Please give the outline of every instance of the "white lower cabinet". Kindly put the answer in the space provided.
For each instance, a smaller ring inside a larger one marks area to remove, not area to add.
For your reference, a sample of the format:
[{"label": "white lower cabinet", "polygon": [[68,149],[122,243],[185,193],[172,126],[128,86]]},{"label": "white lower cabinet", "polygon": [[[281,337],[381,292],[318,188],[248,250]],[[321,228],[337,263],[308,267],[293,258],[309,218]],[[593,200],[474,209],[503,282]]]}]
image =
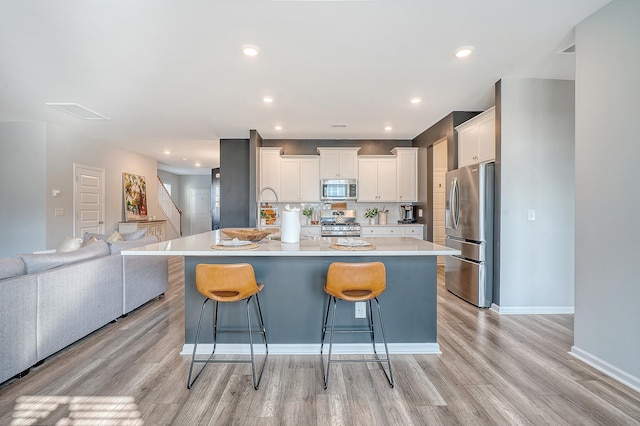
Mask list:
[{"label": "white lower cabinet", "polygon": [[368,236],[377,237],[400,237],[404,236],[423,240],[423,225],[361,225],[361,236],[364,237]]}]

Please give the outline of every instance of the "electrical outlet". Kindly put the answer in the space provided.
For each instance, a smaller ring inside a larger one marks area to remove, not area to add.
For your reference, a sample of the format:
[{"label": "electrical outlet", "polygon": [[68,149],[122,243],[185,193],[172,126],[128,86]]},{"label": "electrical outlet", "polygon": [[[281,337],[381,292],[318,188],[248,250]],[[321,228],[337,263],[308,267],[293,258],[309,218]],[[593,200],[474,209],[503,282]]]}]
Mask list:
[{"label": "electrical outlet", "polygon": [[366,312],[366,302],[355,302],[355,318],[365,318],[367,317]]},{"label": "electrical outlet", "polygon": [[527,214],[528,221],[535,221],[536,219],[536,213],[534,209],[529,209],[528,212],[528,216]]}]

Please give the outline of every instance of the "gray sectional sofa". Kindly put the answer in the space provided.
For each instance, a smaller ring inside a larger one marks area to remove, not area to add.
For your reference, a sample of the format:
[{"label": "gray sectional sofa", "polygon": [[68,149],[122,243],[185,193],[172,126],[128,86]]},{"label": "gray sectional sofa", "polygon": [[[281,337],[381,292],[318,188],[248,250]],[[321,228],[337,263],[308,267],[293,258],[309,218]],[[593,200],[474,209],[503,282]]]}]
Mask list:
[{"label": "gray sectional sofa", "polygon": [[168,261],[167,257],[143,256],[121,256],[120,251],[125,249],[157,242],[156,237],[151,236],[132,241],[107,242],[100,240],[72,252],[22,255],[0,260],[0,384],[114,320],[130,312],[165,292],[168,287]]}]

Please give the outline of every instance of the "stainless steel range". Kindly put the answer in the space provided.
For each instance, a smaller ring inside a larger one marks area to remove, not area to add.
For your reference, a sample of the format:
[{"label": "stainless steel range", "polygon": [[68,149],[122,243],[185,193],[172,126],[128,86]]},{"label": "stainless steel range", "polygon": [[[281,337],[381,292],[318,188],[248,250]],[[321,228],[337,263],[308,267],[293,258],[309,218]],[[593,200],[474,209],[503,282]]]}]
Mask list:
[{"label": "stainless steel range", "polygon": [[359,237],[361,233],[361,229],[360,224],[356,222],[355,210],[321,210],[321,236],[327,237],[336,236],[340,236]]}]

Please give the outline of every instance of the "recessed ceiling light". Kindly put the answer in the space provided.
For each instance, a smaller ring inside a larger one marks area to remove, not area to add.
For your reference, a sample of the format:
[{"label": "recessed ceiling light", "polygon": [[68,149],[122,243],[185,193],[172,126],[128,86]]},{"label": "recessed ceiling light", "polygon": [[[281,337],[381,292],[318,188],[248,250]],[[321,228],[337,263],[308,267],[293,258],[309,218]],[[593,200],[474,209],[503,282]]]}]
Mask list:
[{"label": "recessed ceiling light", "polygon": [[471,46],[465,46],[456,50],[455,55],[455,56],[459,58],[463,58],[468,56],[473,52],[474,48]]},{"label": "recessed ceiling light", "polygon": [[165,150],[164,153],[165,155],[169,155],[170,153],[170,151],[169,150]]},{"label": "recessed ceiling light", "polygon": [[247,56],[253,57],[257,55],[259,52],[258,48],[256,46],[250,45],[244,45],[242,48],[242,52]]},{"label": "recessed ceiling light", "polygon": [[418,104],[422,102],[422,98],[416,97],[417,98],[413,98],[409,101],[413,104]]},{"label": "recessed ceiling light", "polygon": [[391,126],[385,126],[384,129],[385,131],[389,131],[393,129],[392,128]]},{"label": "recessed ceiling light", "polygon": [[263,96],[263,102],[267,103],[271,103],[273,102],[273,98],[269,96],[265,96],[264,98]]},{"label": "recessed ceiling light", "polygon": [[275,128],[275,130],[282,130],[283,127],[281,125],[277,125],[273,128]]},{"label": "recessed ceiling light", "polygon": [[195,163],[195,167],[200,167],[201,166],[200,163]]},{"label": "recessed ceiling light", "polygon": [[186,157],[182,157],[182,161],[186,161],[188,159]]}]

